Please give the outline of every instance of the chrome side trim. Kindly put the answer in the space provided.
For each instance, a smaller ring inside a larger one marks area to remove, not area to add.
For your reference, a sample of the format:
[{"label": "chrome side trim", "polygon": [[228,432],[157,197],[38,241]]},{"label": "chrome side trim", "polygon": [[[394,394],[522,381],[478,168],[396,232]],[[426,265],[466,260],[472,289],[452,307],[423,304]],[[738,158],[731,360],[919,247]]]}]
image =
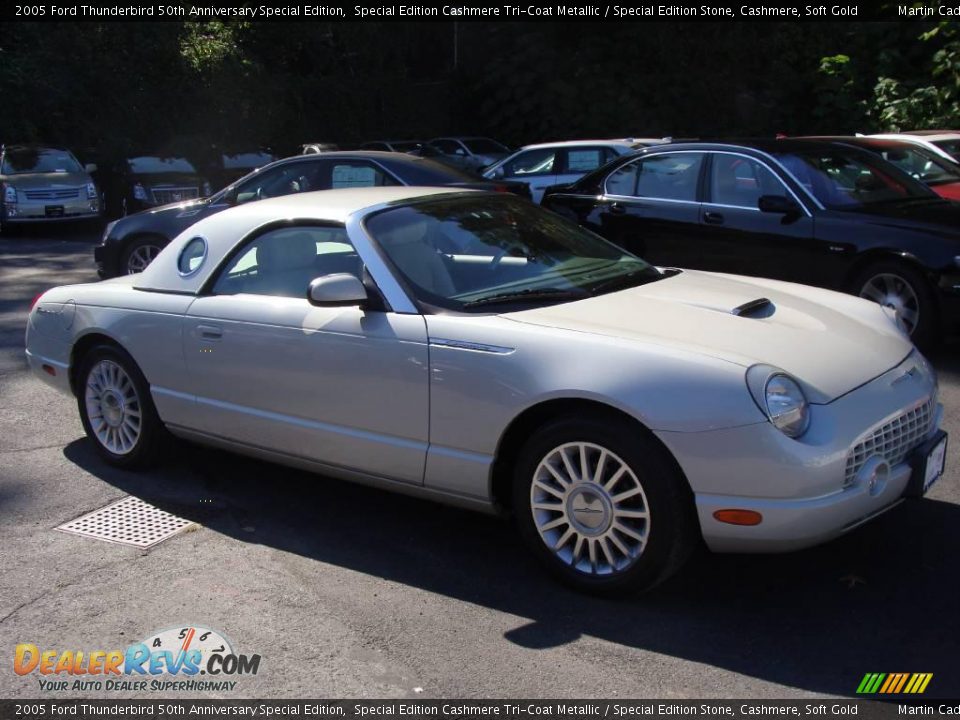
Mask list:
[{"label": "chrome side trim", "polygon": [[435,347],[496,354],[509,355],[517,350],[514,348],[466,341],[437,338],[431,338],[428,345]]}]

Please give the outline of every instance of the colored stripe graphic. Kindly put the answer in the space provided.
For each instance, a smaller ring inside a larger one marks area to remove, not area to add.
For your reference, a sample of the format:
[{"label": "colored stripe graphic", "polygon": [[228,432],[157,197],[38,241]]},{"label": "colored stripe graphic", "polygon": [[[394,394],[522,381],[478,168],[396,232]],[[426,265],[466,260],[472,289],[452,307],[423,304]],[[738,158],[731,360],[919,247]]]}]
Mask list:
[{"label": "colored stripe graphic", "polygon": [[857,694],[923,694],[933,677],[933,673],[865,673],[856,691]]}]

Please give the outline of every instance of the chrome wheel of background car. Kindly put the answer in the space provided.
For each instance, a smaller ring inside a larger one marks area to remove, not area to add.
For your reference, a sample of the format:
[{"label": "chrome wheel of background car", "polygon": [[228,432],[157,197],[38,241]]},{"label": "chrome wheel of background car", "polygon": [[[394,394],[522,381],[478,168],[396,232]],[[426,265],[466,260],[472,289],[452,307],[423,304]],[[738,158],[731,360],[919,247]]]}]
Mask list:
[{"label": "chrome wheel of background car", "polygon": [[920,320],[920,303],[916,292],[912,286],[904,277],[891,273],[880,273],[869,278],[862,287],[859,294],[861,298],[869,299],[895,310],[909,334],[913,334]]},{"label": "chrome wheel of background car", "polygon": [[147,244],[143,244],[133,248],[128,257],[126,265],[126,274],[133,274],[141,272],[154,260],[161,250],[159,246]]},{"label": "chrome wheel of background car", "polygon": [[90,426],[100,444],[109,451],[117,455],[124,455],[132,451],[140,438],[142,423],[140,399],[132,379],[120,365],[110,360],[101,360],[92,367],[87,376],[85,391],[85,407]]},{"label": "chrome wheel of background car", "polygon": [[537,531],[549,550],[561,561],[578,571],[591,575],[611,575],[628,569],[643,553],[650,530],[650,514],[646,496],[638,478],[623,460],[606,448],[593,443],[577,442],[560,445],[547,453],[536,468],[530,490],[531,510]]}]

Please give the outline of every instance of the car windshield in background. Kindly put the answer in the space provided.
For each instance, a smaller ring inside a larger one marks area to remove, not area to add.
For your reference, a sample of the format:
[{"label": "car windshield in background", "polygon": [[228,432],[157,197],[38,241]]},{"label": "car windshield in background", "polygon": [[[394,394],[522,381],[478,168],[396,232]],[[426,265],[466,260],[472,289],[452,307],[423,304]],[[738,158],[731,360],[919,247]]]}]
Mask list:
[{"label": "car windshield in background", "polygon": [[222,159],[223,165],[225,169],[237,169],[256,168],[274,161],[275,159],[272,155],[265,153],[240,153],[235,155],[223,154]]},{"label": "car windshield in background", "polygon": [[390,144],[394,151],[399,152],[409,152],[421,147],[422,143],[417,141],[392,141]]},{"label": "car windshield in background", "polygon": [[955,140],[944,140],[932,141],[934,145],[935,145],[955,158],[960,157],[960,140],[953,139]]},{"label": "car windshield in background", "polygon": [[782,166],[787,170],[826,208],[842,210],[854,210],[863,206],[917,199],[937,199],[937,195],[925,185],[870,153],[832,149],[826,150],[812,149],[808,151],[780,152],[774,154]]},{"label": "car windshield in background", "polygon": [[463,144],[469,149],[471,153],[477,154],[500,153],[505,153],[509,152],[508,148],[493,140],[486,138],[473,138],[462,140]]},{"label": "car windshield in background", "polygon": [[934,152],[918,147],[900,147],[880,149],[879,154],[885,159],[913,177],[929,185],[935,185],[956,182],[960,182],[960,166],[954,166],[949,161],[937,156]]},{"label": "car windshield in background", "polygon": [[658,269],[587,231],[555,215],[523,201],[504,196],[461,197],[432,200],[381,212],[366,220],[366,229],[382,248],[421,301],[447,309],[469,312],[484,312],[498,306],[526,306],[573,300],[637,285],[664,277]]},{"label": "car windshield in background", "polygon": [[1,172],[5,175],[36,173],[75,173],[82,172],[80,165],[68,151],[37,149],[17,149],[6,151]]},{"label": "car windshield in background", "polygon": [[176,173],[196,173],[195,169],[191,163],[185,159],[172,157],[166,158],[148,156],[144,156],[129,159],[128,164],[131,172],[135,174]]}]

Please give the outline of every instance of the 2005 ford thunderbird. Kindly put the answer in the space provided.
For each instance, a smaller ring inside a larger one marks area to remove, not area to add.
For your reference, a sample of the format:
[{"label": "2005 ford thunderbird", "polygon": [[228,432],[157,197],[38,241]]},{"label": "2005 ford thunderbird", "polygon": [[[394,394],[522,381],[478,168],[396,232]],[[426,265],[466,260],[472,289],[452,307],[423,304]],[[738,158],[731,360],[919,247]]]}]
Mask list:
[{"label": "2005 ford thunderbird", "polygon": [[242,206],[202,220],[174,240],[143,273],[93,284],[58,287],[42,294],[31,311],[27,335],[28,362],[42,380],[76,397],[85,430],[107,462],[133,469],[154,460],[166,433],[337,476],[481,509],[508,508],[532,551],[562,580],[600,592],[652,587],[679,567],[701,536],[713,551],[781,551],[808,546],[839,535],[910,496],[920,496],[942,474],[946,443],[934,372],[901,331],[893,310],[852,296],[775,281],[654,267],[565,220],[509,195],[416,188],[367,188],[299,194]]}]

